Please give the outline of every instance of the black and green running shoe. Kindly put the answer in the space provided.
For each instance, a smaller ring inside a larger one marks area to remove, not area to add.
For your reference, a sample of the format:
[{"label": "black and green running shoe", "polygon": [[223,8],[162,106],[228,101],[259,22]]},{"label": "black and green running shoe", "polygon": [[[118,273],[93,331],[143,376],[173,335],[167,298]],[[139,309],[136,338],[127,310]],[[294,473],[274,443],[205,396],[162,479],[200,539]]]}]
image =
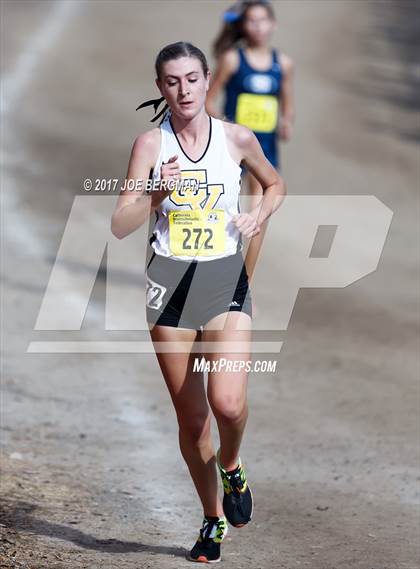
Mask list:
[{"label": "black and green running shoe", "polygon": [[217,462],[224,488],[223,507],[225,515],[230,524],[236,527],[241,527],[247,524],[252,519],[253,503],[253,499],[252,494],[247,482],[245,471],[240,458],[238,460],[239,463],[236,469],[227,472],[221,464],[219,458],[220,448],[217,453]]},{"label": "black and green running shoe", "polygon": [[197,562],[210,563],[216,563],[222,560],[220,553],[221,544],[228,531],[228,525],[225,517],[218,517],[206,516],[203,520],[202,528],[200,530],[200,534],[197,541],[187,557],[188,560]]}]

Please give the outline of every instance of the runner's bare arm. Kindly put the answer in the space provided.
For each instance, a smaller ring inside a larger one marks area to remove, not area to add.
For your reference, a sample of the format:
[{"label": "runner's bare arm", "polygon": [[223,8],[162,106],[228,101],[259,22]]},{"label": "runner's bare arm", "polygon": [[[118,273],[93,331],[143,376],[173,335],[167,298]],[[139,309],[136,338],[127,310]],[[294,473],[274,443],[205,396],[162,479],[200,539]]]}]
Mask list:
[{"label": "runner's bare arm", "polygon": [[282,53],[280,62],[283,73],[282,85],[279,93],[281,113],[279,113],[279,126],[278,131],[281,138],[286,141],[290,139],[292,134],[292,126],[295,118],[293,85],[294,79],[294,65],[292,59],[288,56]]},{"label": "runner's bare arm", "polygon": [[[286,186],[282,178],[265,156],[256,136],[250,129],[240,125],[231,125],[234,129],[234,133],[236,145],[240,153],[239,155],[247,168],[257,179],[261,184],[263,191],[263,197],[258,205],[248,214],[239,214],[239,225],[237,225],[245,237],[251,237],[259,233],[261,224],[280,206],[286,194]],[[243,231],[243,225],[246,229]]]},{"label": "runner's bare arm", "polygon": [[159,129],[154,129],[137,137],[133,145],[129,162],[125,184],[129,179],[134,185],[138,182],[138,189],[122,189],[118,198],[111,222],[111,231],[119,240],[130,234],[143,224],[150,216],[154,208],[152,206],[152,197],[145,192],[145,186],[159,153],[160,137]]},{"label": "runner's bare arm", "polygon": [[226,83],[233,74],[237,70],[239,62],[237,51],[232,49],[226,52],[219,58],[215,72],[211,80],[209,90],[207,94],[206,107],[207,113],[216,118],[222,118],[222,114],[218,111],[216,103],[218,96]]}]

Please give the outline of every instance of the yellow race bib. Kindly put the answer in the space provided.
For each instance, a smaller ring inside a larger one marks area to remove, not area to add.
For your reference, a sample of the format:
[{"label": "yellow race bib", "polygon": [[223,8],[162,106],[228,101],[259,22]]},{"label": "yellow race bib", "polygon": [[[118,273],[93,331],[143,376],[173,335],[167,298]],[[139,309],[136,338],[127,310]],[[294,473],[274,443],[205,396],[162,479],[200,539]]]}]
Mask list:
[{"label": "yellow race bib", "polygon": [[256,132],[271,132],[276,131],[278,115],[278,98],[272,95],[268,95],[247,93],[242,93],[238,96],[237,103],[235,121],[236,122],[245,126]]},{"label": "yellow race bib", "polygon": [[177,256],[192,256],[190,257],[219,255],[225,252],[225,213],[223,210],[209,209],[198,209],[196,210],[174,210],[169,212],[169,247],[172,253]]}]

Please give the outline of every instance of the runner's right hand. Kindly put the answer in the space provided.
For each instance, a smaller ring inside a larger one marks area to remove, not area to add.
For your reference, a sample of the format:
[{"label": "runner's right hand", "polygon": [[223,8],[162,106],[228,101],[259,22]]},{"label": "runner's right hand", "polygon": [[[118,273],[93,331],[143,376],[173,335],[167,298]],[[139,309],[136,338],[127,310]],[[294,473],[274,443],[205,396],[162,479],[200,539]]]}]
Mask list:
[{"label": "runner's right hand", "polygon": [[179,180],[181,177],[181,171],[179,165],[177,161],[179,155],[175,155],[170,157],[167,163],[163,163],[161,167],[161,179],[172,180]]},{"label": "runner's right hand", "polygon": [[[163,189],[161,190],[156,190],[152,192],[152,206],[156,207],[168,196],[176,189],[176,182],[181,179],[181,171],[179,165],[177,161],[179,155],[174,155],[169,158],[167,163],[163,163],[161,166],[160,177],[161,183],[164,179],[166,183],[165,187],[162,183]],[[172,184],[168,183],[172,181]]]}]

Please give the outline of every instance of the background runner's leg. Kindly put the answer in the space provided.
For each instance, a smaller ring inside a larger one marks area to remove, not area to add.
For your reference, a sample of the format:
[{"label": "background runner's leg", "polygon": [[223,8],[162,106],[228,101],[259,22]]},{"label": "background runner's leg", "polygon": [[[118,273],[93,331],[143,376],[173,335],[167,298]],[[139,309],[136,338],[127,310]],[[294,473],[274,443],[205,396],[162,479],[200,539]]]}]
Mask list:
[{"label": "background runner's leg", "polygon": [[[249,281],[250,283],[258,260],[258,256],[262,245],[266,229],[268,225],[268,221],[261,225],[261,231],[259,235],[255,236],[250,240],[244,239],[245,242],[249,240],[249,245],[245,257],[245,264]],[[261,201],[263,196],[262,187],[256,178],[249,172],[246,173],[246,182],[247,192],[250,197],[249,205],[247,207],[247,211],[250,211],[258,206]]]}]

